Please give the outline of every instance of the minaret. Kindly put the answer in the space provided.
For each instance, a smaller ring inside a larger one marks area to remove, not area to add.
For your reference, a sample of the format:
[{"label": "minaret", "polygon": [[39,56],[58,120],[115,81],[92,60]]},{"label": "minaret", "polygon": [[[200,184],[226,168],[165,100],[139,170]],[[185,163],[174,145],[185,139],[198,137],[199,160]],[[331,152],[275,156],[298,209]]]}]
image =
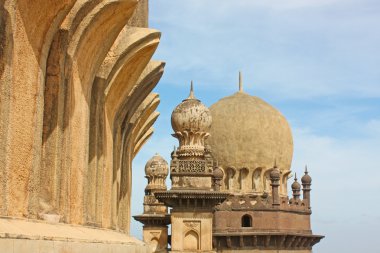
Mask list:
[{"label": "minaret", "polygon": [[312,180],[312,179],[308,173],[307,166],[305,166],[305,173],[303,177],[301,178],[303,194],[303,200],[307,202],[307,205],[310,209],[310,194],[311,188],[310,188]]},{"label": "minaret", "polygon": [[300,192],[301,186],[297,180],[298,180],[297,177],[296,172],[295,175],[294,181],[291,186],[293,194],[294,201],[295,199],[296,201],[300,199]]},{"label": "minaret", "polygon": [[278,208],[280,205],[279,189],[280,183],[279,184],[280,178],[280,171],[277,167],[276,162],[274,166],[274,167],[270,173],[270,177],[272,190],[272,205],[274,208]]},{"label": "minaret", "polygon": [[[212,157],[208,148],[204,144],[205,139],[209,136],[209,130],[212,121],[209,109],[196,98],[194,94],[193,86],[191,83],[190,95],[175,108],[172,114],[171,121],[174,132],[173,136],[179,140],[179,147],[173,151],[170,169],[170,175],[172,186],[169,191],[163,191],[155,193],[156,198],[172,208],[171,213],[171,252],[212,252],[213,208],[219,203],[225,200],[228,194],[219,192],[217,187],[213,187],[213,175],[214,169]],[[217,177],[221,175],[216,173]]]},{"label": "minaret", "polygon": [[152,246],[152,252],[159,253],[167,253],[168,237],[168,229],[167,225],[170,224],[170,217],[167,212],[167,208],[164,203],[160,202],[155,198],[154,193],[158,191],[167,190],[165,182],[168,174],[168,164],[159,154],[155,154],[146,164],[145,169],[146,176],[148,183],[145,189],[144,204],[144,212],[142,215],[134,216],[134,219],[144,224],[143,229],[143,241]]}]

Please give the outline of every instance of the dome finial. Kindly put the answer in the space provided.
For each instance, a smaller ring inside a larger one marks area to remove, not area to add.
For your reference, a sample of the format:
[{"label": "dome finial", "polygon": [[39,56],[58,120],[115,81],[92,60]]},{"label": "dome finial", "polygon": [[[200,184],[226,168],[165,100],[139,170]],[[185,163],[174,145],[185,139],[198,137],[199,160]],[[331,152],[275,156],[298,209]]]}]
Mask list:
[{"label": "dome finial", "polygon": [[297,181],[297,175],[295,171],[295,176],[294,181]]},{"label": "dome finial", "polygon": [[243,92],[243,86],[242,73],[243,72],[239,71],[239,92]]},{"label": "dome finial", "polygon": [[193,86],[193,82],[191,79],[190,92],[189,97],[186,99],[195,99]]}]

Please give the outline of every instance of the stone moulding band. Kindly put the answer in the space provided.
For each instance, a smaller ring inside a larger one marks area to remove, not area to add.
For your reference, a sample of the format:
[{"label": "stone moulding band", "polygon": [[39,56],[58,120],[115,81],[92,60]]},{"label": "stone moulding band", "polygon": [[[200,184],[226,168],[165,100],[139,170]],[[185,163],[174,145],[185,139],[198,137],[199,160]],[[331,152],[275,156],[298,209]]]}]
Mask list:
[{"label": "stone moulding band", "polygon": [[252,233],[238,233],[234,234],[228,233],[217,233],[213,232],[213,248],[233,248],[256,249],[274,249],[278,250],[283,249],[310,249],[314,245],[324,238],[324,236],[317,235],[286,233],[269,233],[271,232],[263,233],[258,232]]}]

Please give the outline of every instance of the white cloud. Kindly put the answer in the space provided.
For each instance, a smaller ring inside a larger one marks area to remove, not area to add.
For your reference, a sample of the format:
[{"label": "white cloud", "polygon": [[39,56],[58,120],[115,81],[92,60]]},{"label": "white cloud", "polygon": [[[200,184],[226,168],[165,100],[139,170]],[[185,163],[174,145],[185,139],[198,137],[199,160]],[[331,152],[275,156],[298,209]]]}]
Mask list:
[{"label": "white cloud", "polygon": [[[380,152],[380,132],[372,133],[368,138],[356,139],[337,139],[333,137],[316,135],[309,130],[301,129],[294,129],[295,151],[292,169],[301,172],[304,164],[308,164],[309,172],[313,179],[312,189],[313,227],[313,232],[328,236],[315,248],[315,252],[357,252],[361,250],[365,252],[371,252],[378,247],[376,240],[377,233],[373,233],[380,225],[380,216],[378,212],[380,205],[378,194],[380,173],[378,159]],[[363,122],[363,131],[365,131],[367,123]]]},{"label": "white cloud", "polygon": [[165,78],[170,83],[178,83],[178,79],[190,72],[193,73],[195,79],[213,88],[223,85],[231,85],[235,83],[235,73],[240,69],[244,70],[247,89],[254,86],[254,90],[275,90],[278,95],[290,98],[311,98],[328,95],[333,96],[345,95],[349,96],[380,97],[380,72],[378,68],[380,61],[380,33],[375,32],[380,25],[380,5],[371,3],[371,1],[345,1],[341,0],[305,1],[300,0],[288,1],[179,1],[174,3],[156,0],[154,7],[158,7],[157,14],[153,13],[152,23],[164,33],[156,56],[167,61]]}]

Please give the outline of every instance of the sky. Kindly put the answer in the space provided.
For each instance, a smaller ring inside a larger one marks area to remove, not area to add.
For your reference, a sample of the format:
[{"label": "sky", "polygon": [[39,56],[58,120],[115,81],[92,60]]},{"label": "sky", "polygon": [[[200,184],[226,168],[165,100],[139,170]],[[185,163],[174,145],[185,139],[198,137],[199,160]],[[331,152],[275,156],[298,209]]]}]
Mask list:
[{"label": "sky", "polygon": [[[376,0],[183,0],[151,0],[150,5],[150,27],[162,31],[160,44],[153,59],[166,61],[165,73],[154,91],[160,94],[161,103],[158,110],[161,114],[155,125],[155,133],[136,157],[133,163],[132,215],[141,214],[145,184],[144,169],[146,161],[158,151],[169,163],[171,149],[179,143],[171,135],[170,115],[173,109],[188,95],[190,81],[194,80],[195,96],[208,106],[238,90],[238,71],[242,71],[245,91],[266,101],[282,112],[291,125],[294,141],[294,153],[291,171],[301,174],[306,163],[313,180],[311,196],[313,233],[327,236],[312,249],[317,253],[356,252],[380,253],[380,245],[377,240],[380,233],[380,89],[380,2]],[[132,220],[131,235],[142,238],[142,225]]]}]

